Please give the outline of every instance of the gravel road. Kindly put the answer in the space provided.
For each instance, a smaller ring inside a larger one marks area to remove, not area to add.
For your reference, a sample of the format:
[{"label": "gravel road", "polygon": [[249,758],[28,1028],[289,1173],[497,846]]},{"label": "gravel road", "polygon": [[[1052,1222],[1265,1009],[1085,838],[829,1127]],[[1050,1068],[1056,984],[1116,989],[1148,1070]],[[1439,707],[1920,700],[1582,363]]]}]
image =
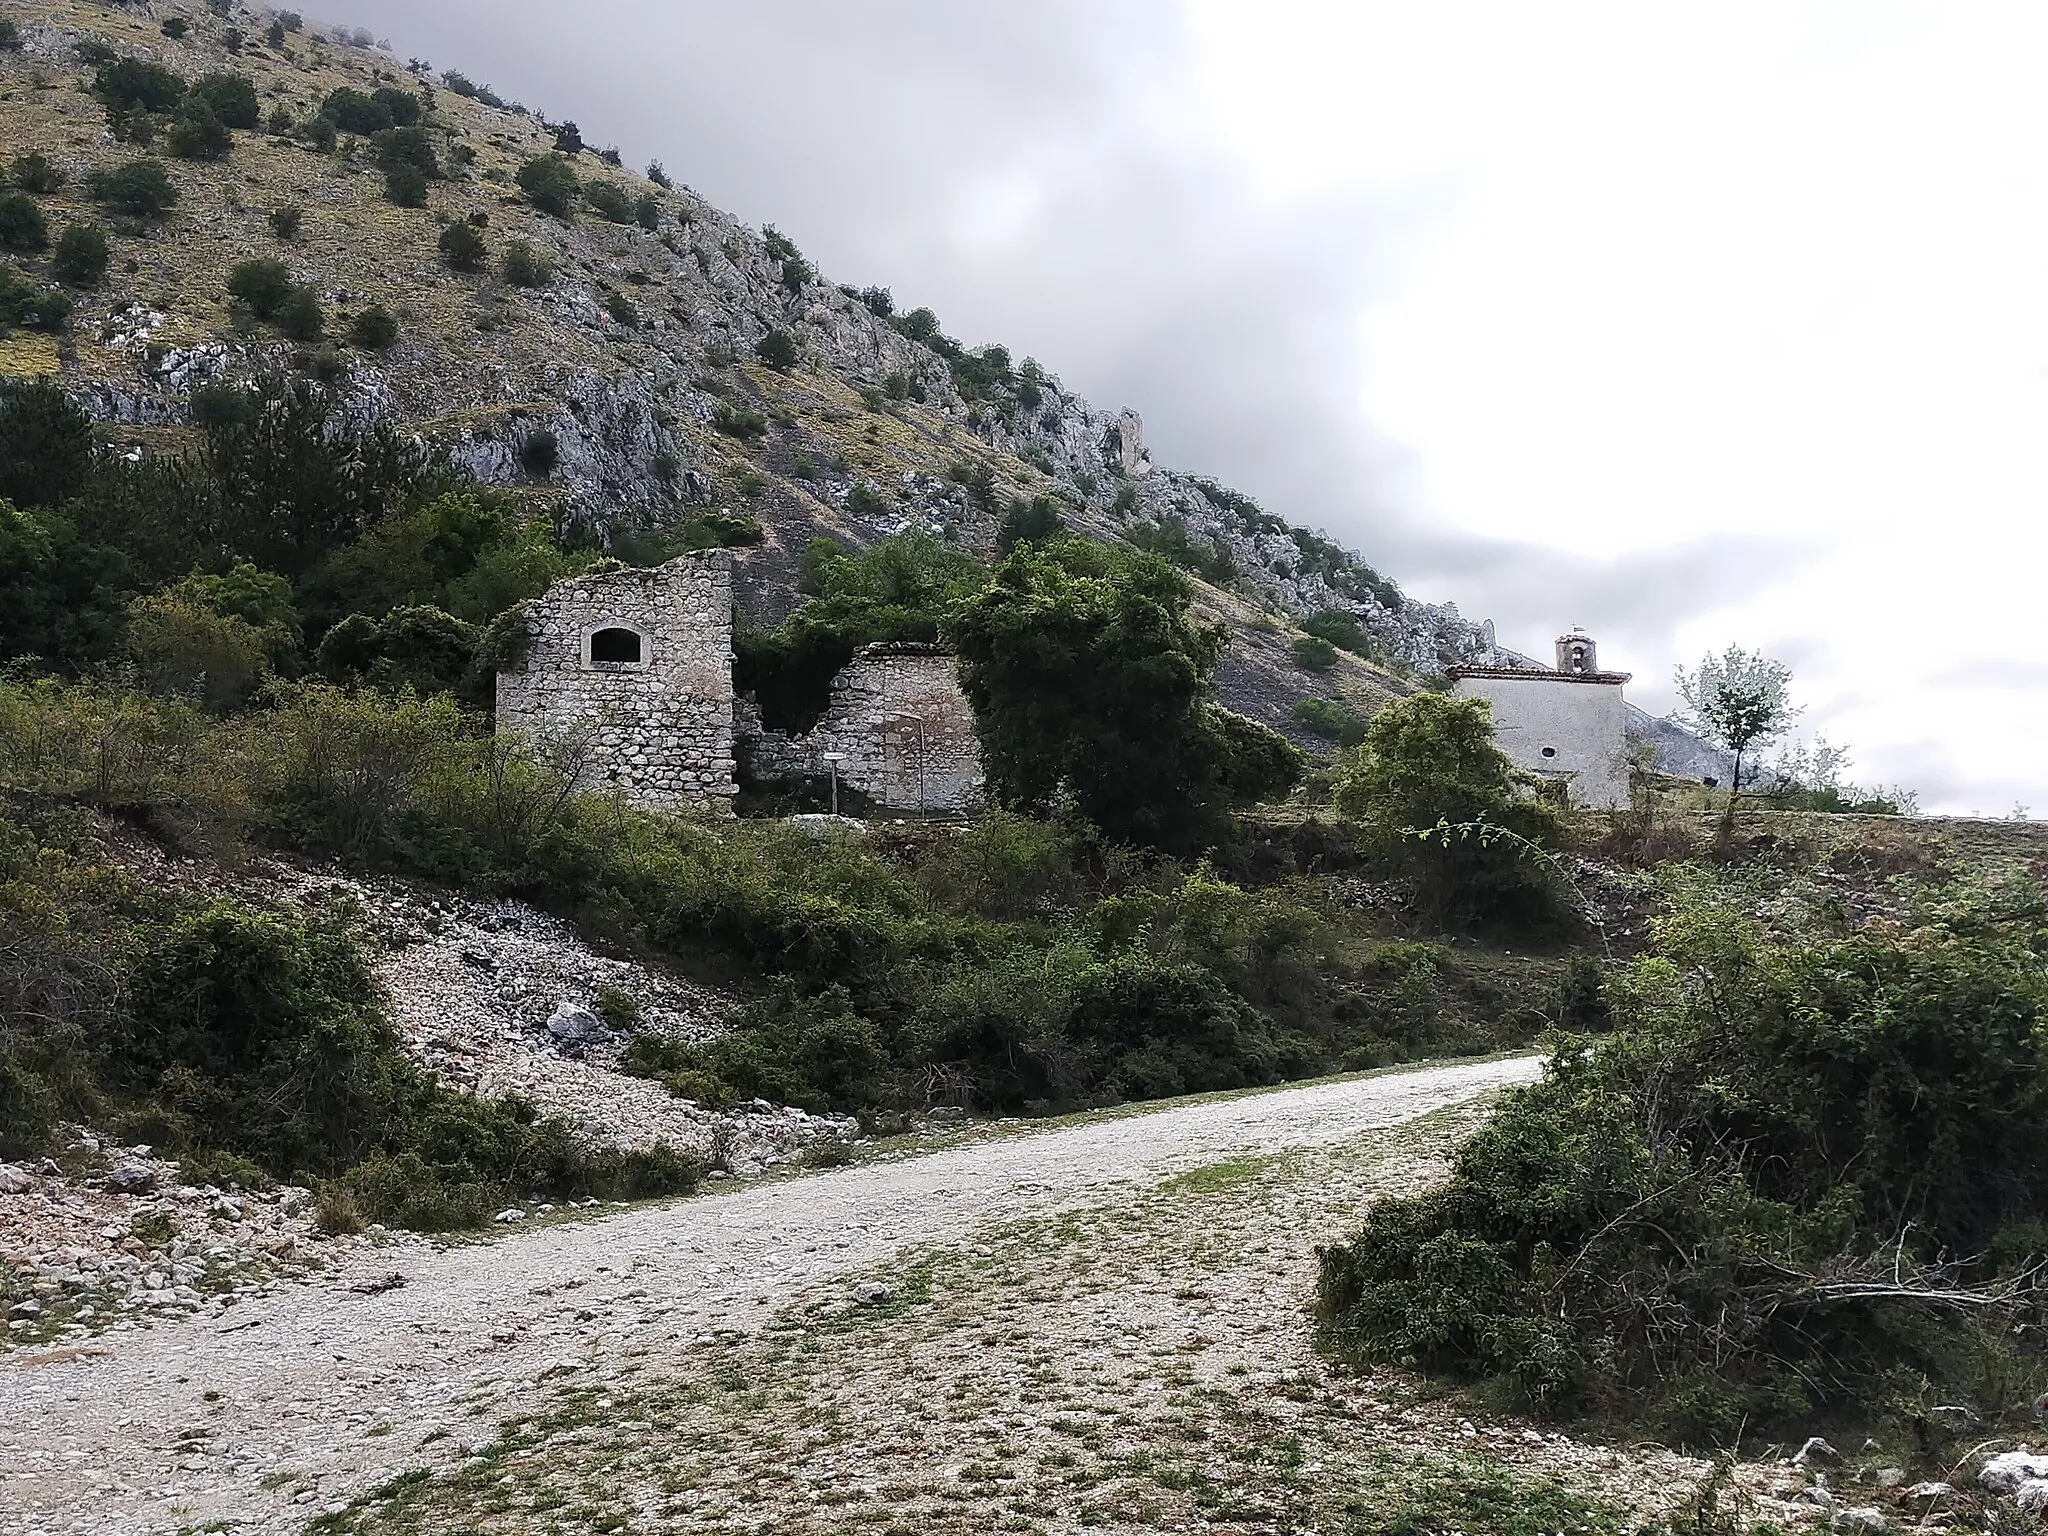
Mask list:
[{"label": "gravel road", "polygon": [[[1424,1069],[1116,1116],[933,1152],[444,1247],[408,1242],[364,1256],[301,1287],[80,1350],[23,1351],[0,1364],[0,1536],[48,1532],[171,1533],[230,1522],[237,1531],[288,1532],[409,1470],[460,1463],[510,1415],[535,1412],[568,1382],[605,1381],[613,1368],[681,1361],[693,1345],[752,1333],[787,1299],[870,1269],[913,1247],[971,1242],[976,1228],[1096,1206],[1223,1158],[1326,1148],[1535,1077],[1534,1058]],[[401,1287],[367,1289],[393,1273]]]}]

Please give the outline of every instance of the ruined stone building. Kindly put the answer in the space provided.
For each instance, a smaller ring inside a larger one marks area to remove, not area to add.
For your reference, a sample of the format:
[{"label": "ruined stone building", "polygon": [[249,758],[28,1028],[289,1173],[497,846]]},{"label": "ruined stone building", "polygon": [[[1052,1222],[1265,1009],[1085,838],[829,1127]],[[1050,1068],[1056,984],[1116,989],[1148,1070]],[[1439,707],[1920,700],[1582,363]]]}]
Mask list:
[{"label": "ruined stone building", "polygon": [[558,582],[525,609],[525,654],[496,677],[496,726],[538,739],[579,739],[588,745],[582,788],[618,790],[634,802],[661,807],[727,804],[735,793],[732,560],[723,550],[685,556],[657,568],[606,571]]},{"label": "ruined stone building", "polygon": [[1518,766],[1558,785],[1572,807],[1601,809],[1625,806],[1629,798],[1627,712],[1622,690],[1631,674],[1599,671],[1596,642],[1582,630],[1574,629],[1556,640],[1556,669],[1534,667],[1452,668],[1454,696],[1489,700],[1498,746]]},{"label": "ruined stone building", "polygon": [[526,653],[497,677],[497,727],[543,738],[582,740],[589,756],[581,787],[619,790],[636,803],[665,808],[730,804],[741,758],[754,779],[771,781],[831,774],[879,807],[904,811],[961,812],[981,805],[983,777],[972,712],[954,676],[951,656],[939,646],[882,643],[864,647],[834,680],[830,704],[814,729],[799,737],[765,730],[751,700],[734,694],[732,561],[727,551],[682,556],[658,568],[599,573],[558,582],[526,608]]},{"label": "ruined stone building", "polygon": [[763,729],[749,699],[740,700],[740,754],[751,778],[768,781],[836,774],[841,781],[884,808],[930,812],[960,812],[979,808],[983,795],[983,771],[972,711],[955,677],[950,653],[936,645],[882,642],[863,647],[833,681],[830,705],[811,732],[796,737]]}]

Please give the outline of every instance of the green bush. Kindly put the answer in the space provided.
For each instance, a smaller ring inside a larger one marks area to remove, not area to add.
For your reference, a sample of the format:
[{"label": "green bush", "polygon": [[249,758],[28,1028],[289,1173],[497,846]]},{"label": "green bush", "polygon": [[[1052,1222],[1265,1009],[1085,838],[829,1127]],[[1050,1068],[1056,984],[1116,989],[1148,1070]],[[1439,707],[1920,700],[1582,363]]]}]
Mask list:
[{"label": "green bush", "polygon": [[465,220],[459,220],[448,225],[439,236],[438,247],[444,259],[453,271],[475,273],[483,271],[488,266],[489,251],[485,241],[475,227]]},{"label": "green bush", "polygon": [[370,684],[389,689],[410,689],[424,696],[447,692],[459,686],[471,671],[480,638],[475,627],[432,606],[410,606],[394,610],[378,620],[356,612],[328,630],[320,643],[317,660],[321,671],[331,679],[353,685]]},{"label": "green bush", "polygon": [[1011,500],[997,535],[997,548],[1000,553],[1007,554],[1023,543],[1040,542],[1057,536],[1065,529],[1057,504],[1050,497],[1038,496],[1027,501],[1021,497]]},{"label": "green bush", "polygon": [[276,310],[275,321],[280,332],[291,339],[302,342],[316,342],[323,336],[325,327],[324,309],[311,288],[299,287],[293,289]]},{"label": "green bush", "polygon": [[65,329],[74,307],[74,300],[60,291],[42,287],[10,265],[0,265],[0,336],[16,325],[25,325],[33,329],[55,333]]},{"label": "green bush", "polygon": [[367,137],[394,127],[396,122],[389,104],[381,99],[347,87],[333,90],[323,103],[318,115],[339,130]]},{"label": "green bush", "polygon": [[111,116],[120,113],[138,111],[153,113],[168,112],[179,106],[185,97],[186,82],[174,72],[147,60],[128,58],[114,58],[98,65],[90,89]]},{"label": "green bush", "polygon": [[1295,702],[1291,710],[1292,717],[1307,730],[1326,740],[1346,748],[1355,747],[1364,740],[1367,722],[1355,712],[1331,701],[1320,699],[1306,699]]},{"label": "green bush", "polygon": [[616,224],[630,224],[635,222],[635,208],[633,200],[616,184],[602,177],[594,177],[582,187],[584,200],[591,210],[609,222]]},{"label": "green bush", "polygon": [[768,428],[767,417],[761,412],[750,408],[736,407],[722,400],[715,409],[713,425],[717,431],[742,440],[754,440],[765,436]]},{"label": "green bush", "polygon": [[547,255],[529,242],[513,241],[507,247],[503,262],[503,274],[506,281],[514,286],[528,288],[545,288],[552,282],[554,274],[553,262]]},{"label": "green bush", "polygon": [[388,200],[399,207],[420,208],[427,206],[429,193],[429,177],[414,164],[400,163],[388,167],[385,172],[385,193]]},{"label": "green bush", "polygon": [[68,176],[65,170],[40,152],[28,152],[16,157],[11,167],[11,178],[15,186],[25,192],[41,195],[48,195],[59,191],[67,184]]},{"label": "green bush", "polygon": [[67,227],[59,237],[52,258],[51,273],[60,281],[77,288],[95,288],[104,280],[110,261],[109,245],[105,231],[99,225],[75,225]]},{"label": "green bush", "polygon": [[381,305],[371,305],[358,312],[351,321],[349,334],[351,342],[358,347],[372,351],[383,351],[395,343],[399,332],[398,321],[390,310]]},{"label": "green bush", "polygon": [[159,218],[177,203],[179,194],[162,163],[152,159],[142,159],[117,167],[94,172],[88,181],[92,196],[116,212],[137,218]]},{"label": "green bush", "polygon": [[307,147],[320,154],[332,153],[338,144],[338,133],[336,125],[330,117],[316,115],[300,125],[297,131],[299,138]]},{"label": "green bush", "polygon": [[1489,703],[1423,692],[1389,706],[1374,717],[1337,786],[1337,806],[1366,830],[1382,860],[1412,883],[1421,915],[1432,922],[1516,922],[1541,926],[1558,921],[1555,876],[1543,850],[1557,839],[1557,816],[1495,744]]},{"label": "green bush", "polygon": [[1336,664],[1337,651],[1330,641],[1315,635],[1304,635],[1294,639],[1289,648],[1289,658],[1294,665],[1308,671],[1317,672],[1329,670]]},{"label": "green bush", "polygon": [[22,46],[22,38],[18,24],[11,19],[0,19],[0,51],[18,51]]},{"label": "green bush", "polygon": [[958,655],[962,685],[974,707],[991,797],[1008,808],[1042,814],[1069,795],[1083,816],[1113,837],[1179,853],[1212,844],[1228,827],[1233,752],[1222,718],[1209,704],[1211,681],[1224,646],[1223,631],[1194,621],[1188,582],[1162,560],[1124,548],[1070,538],[1016,548],[982,591],[956,609],[945,628]]},{"label": "green bush", "polygon": [[260,107],[255,84],[248,76],[237,73],[209,73],[191,84],[190,95],[204,100],[221,123],[230,129],[254,131],[261,125]]},{"label": "green bush", "polygon": [[178,158],[209,161],[227,158],[232,148],[232,134],[204,98],[195,94],[187,98],[172,120],[168,137],[169,150]]},{"label": "green bush", "polygon": [[0,499],[28,509],[57,507],[82,490],[93,464],[94,446],[91,417],[61,385],[51,380],[0,380]]},{"label": "green bush", "polygon": [[297,289],[287,265],[276,258],[255,258],[240,263],[230,271],[226,289],[230,297],[246,305],[258,319],[267,321],[276,318]]},{"label": "green bush", "polygon": [[49,239],[46,221],[39,206],[33,198],[19,192],[0,193],[0,248],[17,251],[34,252],[47,248]]},{"label": "green bush", "polygon": [[613,289],[606,296],[603,304],[607,314],[615,323],[630,329],[638,329],[640,318],[637,308],[625,293]]},{"label": "green bush", "polygon": [[787,371],[801,359],[801,350],[794,338],[787,332],[778,328],[770,328],[755,346],[756,355],[770,367],[779,371]]},{"label": "green bush", "polygon": [[273,210],[266,219],[276,238],[289,243],[295,240],[303,224],[303,210],[295,205],[286,205]]},{"label": "green bush", "polygon": [[1998,1288],[2048,1247],[2048,1172],[2033,1152],[2048,1129],[2048,1061],[2042,1056],[2044,907],[2038,887],[1962,888],[1923,901],[1910,918],[1842,931],[1822,910],[1762,901],[1754,885],[1689,873],[1671,882],[1652,951],[1613,986],[1618,1034],[1559,1042],[1540,1086],[1518,1092],[1458,1156],[1451,1182],[1428,1194],[1378,1205],[1355,1240],[1323,1252],[1321,1298],[1333,1341],[1350,1355],[1498,1382],[1521,1403],[1549,1411],[1606,1410],[1695,1443],[1729,1442],[1739,1432],[1802,1431],[1816,1413],[1934,1432],[1930,1406],[1960,1400],[1986,1412],[2031,1399],[2045,1375],[2030,1329],[2016,1329]]},{"label": "green bush", "polygon": [[584,187],[568,161],[555,154],[531,158],[521,166],[516,178],[517,184],[534,207],[557,218],[569,218]]}]

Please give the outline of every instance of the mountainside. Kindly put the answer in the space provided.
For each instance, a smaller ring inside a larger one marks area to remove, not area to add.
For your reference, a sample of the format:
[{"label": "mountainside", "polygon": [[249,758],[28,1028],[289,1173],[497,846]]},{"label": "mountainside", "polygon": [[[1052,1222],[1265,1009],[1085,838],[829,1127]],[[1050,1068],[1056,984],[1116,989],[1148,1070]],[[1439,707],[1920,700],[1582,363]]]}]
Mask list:
[{"label": "mountainside", "polygon": [[[1153,464],[1136,412],[1099,408],[999,345],[962,348],[926,310],[900,314],[886,292],[834,287],[774,230],[753,232],[665,175],[653,180],[455,73],[426,74],[340,29],[226,4],[135,6],[3,0],[17,46],[0,51],[0,152],[46,157],[62,182],[35,195],[52,235],[67,222],[106,221],[112,264],[58,334],[20,328],[0,342],[0,372],[61,372],[118,439],[151,452],[173,451],[191,430],[193,390],[275,368],[313,373],[364,413],[386,413],[442,444],[465,466],[642,548],[709,511],[757,521],[760,543],[742,549],[742,601],[757,618],[776,618],[794,599],[798,561],[813,536],[857,546],[914,525],[986,554],[1010,505],[1042,497],[1071,527],[1155,548],[1201,579],[1204,607],[1234,632],[1222,692],[1240,710],[1295,730],[1290,704],[1317,695],[1372,709],[1420,675],[1493,655],[1490,628],[1409,598],[1359,558],[1211,480]],[[255,86],[257,127],[222,132],[220,158],[192,158],[175,125],[109,99],[106,66],[150,62],[186,81],[240,74]],[[238,264],[277,259],[324,308],[326,338],[353,338],[364,310],[388,311],[396,331],[377,346],[291,339],[227,292]],[[158,217],[123,211],[93,197],[93,175],[147,157],[167,168],[177,201]],[[1345,615],[1335,664],[1304,671],[1288,657],[1297,620]],[[31,247],[14,253],[30,277],[45,278],[48,260]]]}]

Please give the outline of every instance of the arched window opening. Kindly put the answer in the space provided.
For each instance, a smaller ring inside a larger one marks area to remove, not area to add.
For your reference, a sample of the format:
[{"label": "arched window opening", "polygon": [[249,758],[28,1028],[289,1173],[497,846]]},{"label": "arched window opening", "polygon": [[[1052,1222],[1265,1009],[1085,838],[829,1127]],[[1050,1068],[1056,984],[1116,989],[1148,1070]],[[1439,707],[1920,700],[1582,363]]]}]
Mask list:
[{"label": "arched window opening", "polygon": [[644,661],[642,636],[630,629],[614,627],[597,631],[592,635],[590,643],[590,659],[593,664],[636,665]]}]

